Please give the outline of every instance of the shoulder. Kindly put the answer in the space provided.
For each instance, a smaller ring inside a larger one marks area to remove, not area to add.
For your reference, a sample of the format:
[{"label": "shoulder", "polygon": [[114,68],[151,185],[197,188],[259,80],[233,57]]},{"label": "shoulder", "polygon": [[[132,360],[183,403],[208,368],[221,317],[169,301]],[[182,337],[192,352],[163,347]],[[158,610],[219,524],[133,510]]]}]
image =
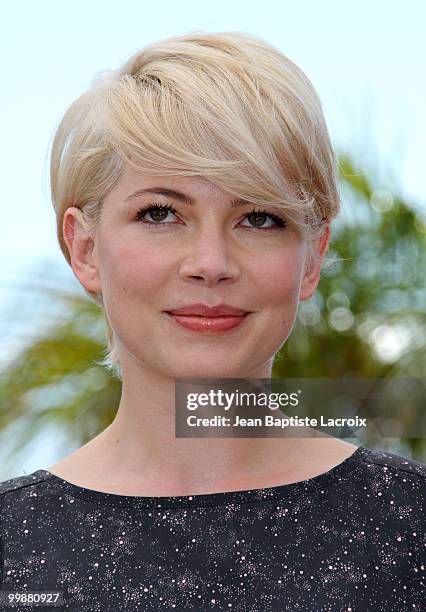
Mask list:
[{"label": "shoulder", "polygon": [[336,504],[346,513],[351,506],[351,512],[355,512],[361,517],[369,516],[374,518],[374,514],[383,517],[396,517],[399,521],[409,516],[410,520],[422,522],[424,513],[423,509],[426,496],[426,464],[402,456],[393,452],[369,449],[361,446],[353,456],[346,464],[346,468],[337,479],[332,479],[335,486],[330,488],[328,497],[333,498],[330,503]]},{"label": "shoulder", "polygon": [[388,451],[369,450],[368,455],[366,459],[366,463],[370,463],[392,469],[419,475],[423,480],[426,476],[426,463],[421,463],[413,459],[409,459]]},{"label": "shoulder", "polygon": [[22,498],[24,496],[28,496],[37,495],[37,489],[39,489],[39,484],[45,481],[49,474],[43,470],[39,470],[30,474],[13,477],[0,482],[0,505],[4,505],[8,500]]},{"label": "shoulder", "polygon": [[356,474],[352,485],[357,484],[352,494],[364,499],[368,506],[370,511],[374,509],[383,513],[396,512],[398,508],[403,509],[399,514],[409,514],[418,520],[422,520],[424,502],[426,498],[426,464],[404,457],[392,452],[367,449],[362,462],[362,469],[355,470]]},{"label": "shoulder", "polygon": [[385,473],[388,471],[395,473],[402,472],[409,475],[412,475],[412,479],[424,485],[426,476],[426,464],[410,459],[404,457],[392,452],[387,451],[369,450],[364,462],[368,465],[375,466],[379,472]]}]

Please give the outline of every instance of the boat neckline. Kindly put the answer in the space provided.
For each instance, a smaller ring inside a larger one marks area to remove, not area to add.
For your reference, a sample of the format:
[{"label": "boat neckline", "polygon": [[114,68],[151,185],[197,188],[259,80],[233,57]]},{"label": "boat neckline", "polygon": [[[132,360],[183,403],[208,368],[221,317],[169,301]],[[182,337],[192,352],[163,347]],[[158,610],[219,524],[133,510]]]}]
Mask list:
[{"label": "boat neckline", "polygon": [[316,491],[324,495],[325,488],[345,477],[362,464],[372,451],[363,446],[359,446],[353,453],[327,471],[312,478],[287,484],[259,488],[199,494],[174,496],[138,496],[118,494],[91,489],[72,483],[45,469],[41,469],[34,472],[30,475],[45,482],[52,488],[74,498],[109,506],[140,508],[174,508],[212,506],[270,501],[289,498],[296,495],[312,493]]}]

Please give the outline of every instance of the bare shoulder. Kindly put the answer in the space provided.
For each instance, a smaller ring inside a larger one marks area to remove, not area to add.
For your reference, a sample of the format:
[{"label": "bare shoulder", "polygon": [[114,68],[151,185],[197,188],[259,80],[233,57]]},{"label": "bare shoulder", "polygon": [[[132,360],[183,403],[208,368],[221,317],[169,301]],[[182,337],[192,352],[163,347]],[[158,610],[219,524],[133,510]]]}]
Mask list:
[{"label": "bare shoulder", "polygon": [[106,466],[104,460],[105,455],[103,442],[105,437],[105,430],[94,438],[76,450],[55,463],[50,465],[46,468],[49,472],[63,479],[78,485],[91,488],[91,485],[101,483],[105,480]]}]

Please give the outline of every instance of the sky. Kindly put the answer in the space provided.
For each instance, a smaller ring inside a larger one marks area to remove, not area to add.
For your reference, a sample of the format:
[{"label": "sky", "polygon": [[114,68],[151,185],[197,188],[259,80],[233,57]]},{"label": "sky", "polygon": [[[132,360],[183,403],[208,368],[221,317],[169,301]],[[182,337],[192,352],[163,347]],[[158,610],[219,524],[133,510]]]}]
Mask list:
[{"label": "sky", "polygon": [[[0,61],[3,84],[0,105],[1,136],[0,165],[2,176],[0,263],[0,358],[10,354],[11,343],[26,327],[34,327],[34,319],[21,312],[19,281],[25,273],[36,284],[77,283],[57,244],[54,212],[49,196],[48,173],[48,149],[57,123],[71,102],[87,89],[97,72],[116,68],[137,49],[162,38],[194,31],[242,31],[260,36],[274,45],[303,69],[319,93],[334,146],[352,153],[362,168],[375,170],[376,189],[391,187],[390,179],[413,206],[424,208],[425,199],[423,190],[426,92],[424,69],[426,54],[426,3],[421,0],[408,0],[404,2],[378,0],[347,3],[335,0],[288,0],[253,2],[243,0],[204,2],[163,0],[159,2],[91,0],[55,1],[47,0],[2,3],[0,34]],[[49,273],[45,278],[35,277],[34,266],[47,261]]]}]

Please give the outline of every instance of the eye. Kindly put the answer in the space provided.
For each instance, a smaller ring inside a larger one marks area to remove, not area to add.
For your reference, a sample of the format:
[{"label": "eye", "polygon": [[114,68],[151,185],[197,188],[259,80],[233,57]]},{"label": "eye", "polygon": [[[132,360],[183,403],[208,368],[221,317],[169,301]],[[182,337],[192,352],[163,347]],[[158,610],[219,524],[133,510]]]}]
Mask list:
[{"label": "eye", "polygon": [[166,205],[158,203],[153,203],[139,209],[136,216],[136,220],[140,221],[144,220],[145,215],[149,212],[151,216],[152,221],[145,221],[146,223],[150,224],[154,224],[160,225],[165,223],[160,223],[168,216],[168,212],[176,213],[176,210],[170,205]]},{"label": "eye", "polygon": [[[278,227],[281,228],[285,228],[287,225],[286,221],[282,218],[274,214],[261,209],[261,210],[254,209],[246,215],[246,218],[255,223],[254,227],[260,229],[273,229]],[[275,225],[264,227],[261,224],[269,217],[273,221]]]},{"label": "eye", "polygon": [[[169,211],[170,212],[175,215],[176,209],[172,206],[159,203],[152,203],[139,209],[135,218],[137,221],[141,221],[148,225],[155,226],[166,225],[174,221],[163,222],[168,216]],[[259,229],[270,230],[288,227],[286,221],[282,218],[274,214],[262,209],[260,210],[254,209],[246,214],[244,218],[248,220],[255,225],[247,226],[242,226],[251,229]],[[273,222],[272,226],[264,226],[265,221],[269,218]],[[149,214],[151,216],[151,220],[145,217]]]}]

